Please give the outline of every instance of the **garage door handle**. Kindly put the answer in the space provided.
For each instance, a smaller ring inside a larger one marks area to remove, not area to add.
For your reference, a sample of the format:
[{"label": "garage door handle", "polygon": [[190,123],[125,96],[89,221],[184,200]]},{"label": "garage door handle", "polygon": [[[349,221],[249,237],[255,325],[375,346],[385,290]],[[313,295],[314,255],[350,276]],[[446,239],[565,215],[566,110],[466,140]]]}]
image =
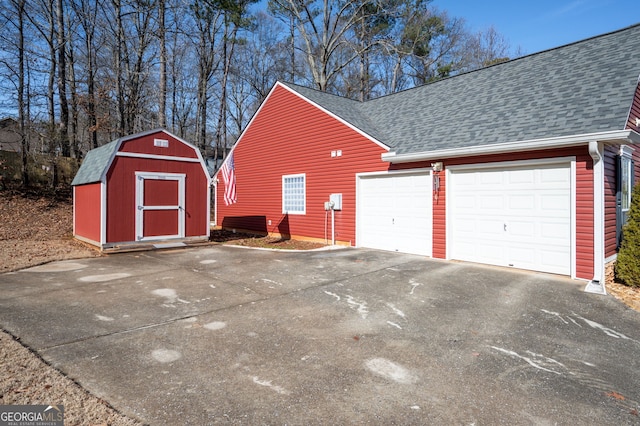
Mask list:
[{"label": "garage door handle", "polygon": [[504,226],[504,230],[506,233],[507,229],[507,225],[505,222]]}]

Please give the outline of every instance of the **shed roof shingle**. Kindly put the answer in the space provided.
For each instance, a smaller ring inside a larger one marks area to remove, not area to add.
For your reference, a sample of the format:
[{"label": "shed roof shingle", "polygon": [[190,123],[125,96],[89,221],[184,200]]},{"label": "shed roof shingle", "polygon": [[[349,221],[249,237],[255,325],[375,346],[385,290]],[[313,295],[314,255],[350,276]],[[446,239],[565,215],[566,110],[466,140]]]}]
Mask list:
[{"label": "shed roof shingle", "polygon": [[71,184],[73,186],[97,182],[100,182],[103,174],[109,165],[115,150],[117,149],[119,140],[116,140],[97,148],[93,149],[88,152]]},{"label": "shed roof shingle", "polygon": [[350,123],[400,154],[505,143],[618,130],[624,129],[640,73],[640,24],[621,30],[463,74],[422,86],[362,103],[294,85],[287,86]]}]

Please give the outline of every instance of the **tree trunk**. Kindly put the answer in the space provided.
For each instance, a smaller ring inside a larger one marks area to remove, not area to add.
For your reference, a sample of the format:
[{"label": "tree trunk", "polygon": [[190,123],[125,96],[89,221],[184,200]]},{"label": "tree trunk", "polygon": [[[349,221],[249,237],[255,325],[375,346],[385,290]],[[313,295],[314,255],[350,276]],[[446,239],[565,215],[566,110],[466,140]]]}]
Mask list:
[{"label": "tree trunk", "polygon": [[60,109],[60,143],[63,157],[71,157],[71,152],[68,132],[69,114],[67,98],[66,82],[67,78],[66,73],[66,43],[63,4],[63,0],[56,0],[56,12],[58,28],[57,38],[58,42],[58,86]]},{"label": "tree trunk", "polygon": [[166,119],[167,84],[167,63],[166,40],[165,15],[165,0],[159,0],[159,26],[158,31],[160,46],[160,78],[159,111],[158,115],[159,125],[162,128],[166,128],[167,124]]},{"label": "tree trunk", "polygon": [[[70,127],[70,143],[72,156],[78,159],[81,158],[81,154],[78,142],[78,119],[79,115],[78,106],[77,84],[75,72],[75,59],[73,45],[71,38],[71,33],[69,30],[67,41],[68,45],[69,59],[68,69],[69,73],[71,103],[70,118],[71,116]],[[67,28],[71,28],[68,15],[67,16]]]},{"label": "tree trunk", "polygon": [[291,14],[290,21],[290,43],[291,41],[290,48],[291,49],[290,56],[290,82],[295,84],[295,75],[296,71],[295,66],[295,17]]},{"label": "tree trunk", "polygon": [[116,46],[115,63],[116,85],[116,93],[118,108],[118,130],[119,136],[124,136],[126,133],[126,120],[123,77],[122,62],[122,54],[124,39],[124,31],[122,21],[122,13],[120,0],[112,0],[115,11],[116,23]]},{"label": "tree trunk", "polygon": [[49,24],[49,36],[48,40],[50,59],[50,65],[48,77],[47,94],[48,114],[49,124],[48,122],[47,136],[49,144],[49,152],[52,156],[61,148],[58,143],[58,139],[56,135],[55,99],[55,80],[57,63],[55,45],[55,26],[53,18],[53,5],[50,1],[51,13]]},{"label": "tree trunk", "polygon": [[25,110],[25,53],[24,40],[25,42],[24,26],[25,6],[26,0],[19,0],[17,4],[18,20],[18,60],[19,64],[18,100],[19,127],[21,142],[22,178],[22,186],[26,189],[30,184],[28,169],[28,163],[29,141],[26,135]]}]

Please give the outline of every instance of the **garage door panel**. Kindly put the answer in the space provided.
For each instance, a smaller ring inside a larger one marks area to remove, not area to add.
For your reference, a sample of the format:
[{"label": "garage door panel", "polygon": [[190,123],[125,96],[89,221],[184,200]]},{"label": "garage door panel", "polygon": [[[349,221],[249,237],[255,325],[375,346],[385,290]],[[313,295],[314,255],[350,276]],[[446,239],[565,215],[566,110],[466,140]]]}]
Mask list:
[{"label": "garage door panel", "polygon": [[565,216],[570,209],[570,203],[567,199],[566,194],[559,194],[549,193],[551,194],[540,195],[540,201],[541,213],[550,215],[554,213],[559,214]]},{"label": "garage door panel", "polygon": [[449,215],[449,256],[456,259],[565,274],[571,274],[571,177],[569,164],[514,168],[451,171],[448,192],[448,200],[451,211]]},{"label": "garage door panel", "polygon": [[565,183],[570,181],[570,170],[567,168],[546,168],[543,173],[539,173],[539,181],[543,184],[552,184]]},{"label": "garage door panel", "polygon": [[514,170],[513,172],[506,175],[508,183],[513,185],[525,184],[529,185],[535,183],[535,172],[532,170]]},{"label": "garage door panel", "polygon": [[358,246],[425,255],[431,255],[432,237],[431,177],[423,173],[386,176],[364,177],[359,178],[358,200]]},{"label": "garage door panel", "polygon": [[487,197],[482,197],[484,198],[477,199],[477,206],[484,210],[500,210],[504,208],[504,197],[499,194],[494,195],[488,194]]},{"label": "garage door panel", "polygon": [[475,246],[474,250],[477,260],[474,261],[482,263],[494,264],[505,257],[504,248],[501,244],[495,244],[487,243],[482,247]]},{"label": "garage door panel", "polygon": [[472,195],[459,195],[454,202],[456,206],[457,207],[461,209],[473,209],[475,206],[475,197]]},{"label": "garage door panel", "polygon": [[536,197],[533,195],[515,195],[508,197],[509,201],[509,209],[530,211],[536,207]]},{"label": "garage door panel", "polygon": [[[536,223],[532,220],[524,220],[520,221],[511,221],[507,224],[508,234],[507,238],[517,241],[526,238],[530,241],[532,241],[536,234]],[[503,234],[504,232],[504,225],[503,227]]]},{"label": "garage door panel", "polygon": [[484,185],[501,184],[504,178],[502,174],[498,171],[494,172],[490,171],[487,172],[476,174],[476,178],[479,176],[481,184]]}]

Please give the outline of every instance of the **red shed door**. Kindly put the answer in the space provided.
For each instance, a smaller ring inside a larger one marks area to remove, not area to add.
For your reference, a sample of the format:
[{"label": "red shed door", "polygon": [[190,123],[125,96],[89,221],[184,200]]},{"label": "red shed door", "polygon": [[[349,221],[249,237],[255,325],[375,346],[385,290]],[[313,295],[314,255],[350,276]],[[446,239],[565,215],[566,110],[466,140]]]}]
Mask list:
[{"label": "red shed door", "polygon": [[136,172],[136,237],[137,241],[181,238],[185,237],[185,174],[180,174]]}]

